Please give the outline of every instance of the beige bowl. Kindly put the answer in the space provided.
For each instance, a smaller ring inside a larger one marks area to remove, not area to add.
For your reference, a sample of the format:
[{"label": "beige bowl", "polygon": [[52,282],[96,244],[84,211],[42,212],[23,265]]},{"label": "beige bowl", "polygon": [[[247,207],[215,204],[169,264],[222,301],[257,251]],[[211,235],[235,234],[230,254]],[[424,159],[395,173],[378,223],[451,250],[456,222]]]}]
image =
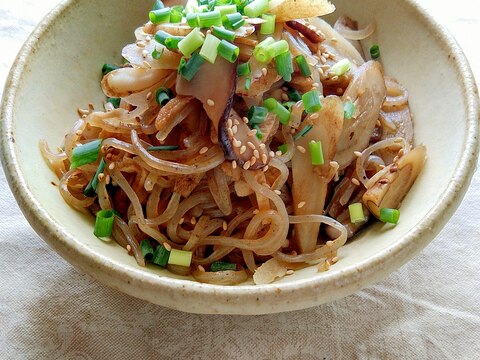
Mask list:
[{"label": "beige bowl", "polygon": [[478,125],[479,111],[477,89],[466,59],[455,41],[421,9],[411,1],[391,1],[371,0],[359,1],[337,0],[337,15],[346,14],[364,23],[375,20],[378,28],[374,41],[379,42],[386,73],[399,79],[410,91],[412,109],[415,116],[415,143],[424,143],[429,151],[426,167],[403,203],[401,221],[396,227],[378,224],[371,227],[339,251],[340,261],[327,272],[319,274],[314,267],[302,270],[273,284],[261,286],[247,284],[231,287],[202,284],[152,267],[142,268],[116,244],[98,240],[92,235],[93,219],[78,213],[65,204],[52,182],[59,183],[42,159],[37,145],[38,139],[46,139],[51,146],[58,145],[76,118],[76,108],[92,102],[99,106],[104,98],[99,86],[99,74],[102,63],[120,60],[119,51],[125,43],[133,41],[133,29],[145,21],[151,1],[85,0],[63,2],[45,18],[29,38],[20,52],[7,81],[1,110],[2,128],[2,161],[9,183],[21,209],[36,232],[55,250],[72,264],[105,284],[131,295],[171,308],[194,313],[257,314],[280,312],[310,307],[345,296],[384,278],[419,252],[434,238],[459,205],[471,179],[478,153]]}]

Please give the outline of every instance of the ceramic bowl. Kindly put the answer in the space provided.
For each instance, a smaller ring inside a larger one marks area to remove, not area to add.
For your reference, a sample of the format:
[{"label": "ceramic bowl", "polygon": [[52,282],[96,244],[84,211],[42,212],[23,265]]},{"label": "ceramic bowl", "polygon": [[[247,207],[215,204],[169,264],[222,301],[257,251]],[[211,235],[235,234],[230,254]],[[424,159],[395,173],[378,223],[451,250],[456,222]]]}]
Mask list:
[{"label": "ceramic bowl", "polygon": [[410,91],[410,103],[415,123],[415,142],[426,144],[428,154],[426,166],[401,206],[401,222],[395,227],[379,224],[373,225],[339,251],[340,261],[327,272],[318,273],[315,267],[307,268],[272,284],[260,286],[250,284],[228,287],[203,284],[152,267],[142,268],[117,244],[98,240],[92,235],[93,218],[80,214],[65,204],[54,184],[59,182],[40,156],[37,144],[43,138],[53,147],[60,144],[65,133],[76,119],[76,109],[92,102],[99,107],[104,98],[99,85],[99,71],[103,63],[119,61],[121,46],[134,40],[133,30],[145,21],[151,1],[105,0],[68,0],[63,2],[46,17],[28,39],[17,57],[6,84],[1,111],[2,127],[2,159],[7,178],[20,207],[33,228],[51,247],[73,265],[107,285],[136,297],[171,308],[194,313],[259,314],[289,311],[313,306],[346,296],[384,278],[409,260],[429,243],[441,229],[461,202],[472,176],[478,153],[478,94],[467,60],[453,38],[427,14],[411,0],[384,1],[378,0],[351,1],[336,0],[337,11],[329,20],[344,13],[364,24],[373,20],[378,24],[374,41],[380,44],[383,64],[387,74],[396,77]]}]

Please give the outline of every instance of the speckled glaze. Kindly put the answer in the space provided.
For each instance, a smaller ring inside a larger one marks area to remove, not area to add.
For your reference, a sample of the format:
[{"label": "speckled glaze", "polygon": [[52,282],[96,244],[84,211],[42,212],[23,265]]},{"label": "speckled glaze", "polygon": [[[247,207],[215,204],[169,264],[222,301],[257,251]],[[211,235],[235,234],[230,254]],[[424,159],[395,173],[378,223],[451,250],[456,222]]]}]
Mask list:
[{"label": "speckled glaze", "polygon": [[[100,105],[103,98],[99,85],[99,69],[104,62],[119,60],[119,52],[123,44],[133,41],[133,29],[144,22],[150,1],[70,0],[63,2],[47,16],[28,39],[18,56],[7,81],[1,107],[1,133],[2,163],[12,191],[27,219],[38,234],[57,252],[76,267],[107,285],[136,297],[178,310],[197,313],[242,314],[265,314],[306,308],[346,296],[385,277],[421,251],[437,234],[461,202],[474,172],[478,154],[478,131],[479,109],[477,89],[467,61],[454,39],[411,0],[396,1],[368,0],[360,2],[336,1],[337,11],[329,20],[343,13],[365,23],[375,19],[378,30],[371,41],[380,44],[385,72],[399,79],[410,92],[412,110],[415,115],[415,142],[426,144],[429,157],[425,168],[403,204],[401,221],[395,228],[377,223],[339,251],[340,261],[326,273],[317,273],[315,268],[304,269],[273,284],[261,286],[246,284],[230,287],[203,284],[150,267],[141,268],[117,244],[99,241],[92,234],[93,219],[80,214],[67,206],[51,182],[59,183],[42,160],[36,142],[45,138],[52,147],[60,144],[65,133],[76,119],[75,109],[91,102]],[[434,62],[427,72],[421,64],[430,63]]]}]

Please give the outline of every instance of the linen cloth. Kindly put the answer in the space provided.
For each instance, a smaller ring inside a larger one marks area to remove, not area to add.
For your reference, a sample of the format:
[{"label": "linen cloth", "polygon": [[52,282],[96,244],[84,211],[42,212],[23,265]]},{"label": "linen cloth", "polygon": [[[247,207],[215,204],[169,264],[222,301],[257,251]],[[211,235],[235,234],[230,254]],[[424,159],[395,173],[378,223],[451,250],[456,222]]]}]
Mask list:
[{"label": "linen cloth", "polygon": [[[252,317],[187,314],[154,305],[113,290],[74,269],[44,243],[33,231],[18,208],[0,168],[0,359],[138,359],[147,358],[170,359],[455,359],[480,359],[480,173],[476,174],[463,203],[444,229],[424,251],[385,280],[343,299],[306,310],[280,314]],[[59,0],[0,0],[0,83],[2,87],[16,53],[33,28]],[[438,21],[449,28],[464,50],[478,79],[480,79],[480,53],[476,37],[480,32],[480,20],[474,1],[457,0],[453,8],[446,2],[423,0],[421,4],[432,12]]]}]

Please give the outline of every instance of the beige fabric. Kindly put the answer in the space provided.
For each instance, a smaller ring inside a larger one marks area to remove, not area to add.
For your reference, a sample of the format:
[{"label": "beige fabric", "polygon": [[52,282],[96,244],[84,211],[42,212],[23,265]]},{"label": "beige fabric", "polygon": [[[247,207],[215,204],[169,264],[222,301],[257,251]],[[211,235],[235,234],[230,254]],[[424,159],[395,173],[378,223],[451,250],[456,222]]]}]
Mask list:
[{"label": "beige fabric", "polygon": [[[55,253],[33,232],[16,205],[4,177],[0,170],[0,359],[312,359],[480,359],[480,173],[475,175],[472,186],[463,203],[440,235],[418,256],[384,281],[337,302],[298,312],[256,317],[214,316],[186,314],[153,305],[113,290],[78,272]],[[18,50],[32,28],[58,0],[0,0],[0,82],[1,86]],[[423,4],[452,30],[469,57],[476,75],[480,80],[480,50],[477,39],[480,29],[480,21],[475,1],[457,0],[455,8],[434,0],[422,0]]]}]

